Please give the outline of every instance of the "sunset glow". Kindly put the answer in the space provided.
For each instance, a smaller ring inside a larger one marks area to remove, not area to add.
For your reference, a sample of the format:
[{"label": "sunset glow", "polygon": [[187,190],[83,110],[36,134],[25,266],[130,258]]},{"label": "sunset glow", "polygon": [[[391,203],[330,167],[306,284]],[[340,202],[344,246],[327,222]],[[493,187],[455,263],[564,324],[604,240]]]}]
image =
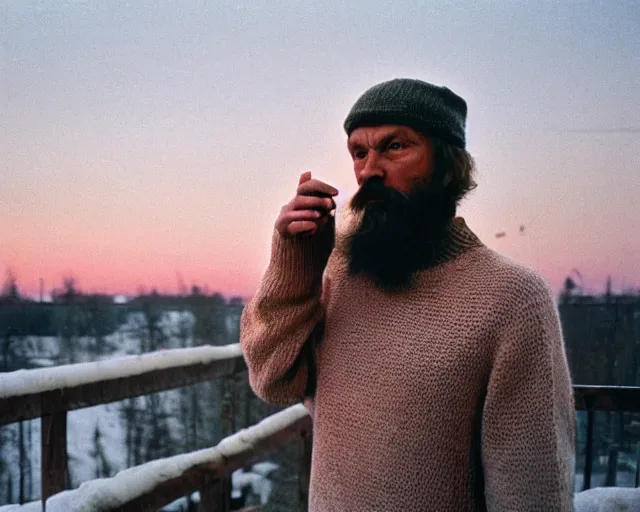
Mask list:
[{"label": "sunset glow", "polygon": [[341,124],[352,102],[370,85],[393,77],[409,76],[448,86],[468,100],[468,148],[477,160],[479,186],[459,211],[485,244],[539,271],[557,291],[574,267],[584,275],[586,288],[601,292],[609,274],[617,289],[640,288],[640,177],[640,42],[638,5],[509,4],[499,7],[414,6],[389,10],[387,2],[370,2],[347,8],[341,3],[249,3],[209,9],[166,3],[153,8],[69,2],[10,3],[2,34],[0,153],[0,270],[13,269],[21,291],[37,296],[42,278],[46,292],[61,286],[64,276],[74,276],[83,291],[133,294],[143,289],[174,293],[195,284],[228,296],[252,296],[268,261],[272,227],[281,206],[293,195],[299,174],[306,170],[337,187],[342,201],[356,190]]}]

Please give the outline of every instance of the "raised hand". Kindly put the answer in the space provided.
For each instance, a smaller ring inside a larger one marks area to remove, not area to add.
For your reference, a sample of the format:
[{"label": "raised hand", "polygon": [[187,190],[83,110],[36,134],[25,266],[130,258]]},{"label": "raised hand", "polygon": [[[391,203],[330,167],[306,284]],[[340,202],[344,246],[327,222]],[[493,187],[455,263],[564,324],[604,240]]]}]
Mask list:
[{"label": "raised hand", "polygon": [[338,194],[338,190],[320,180],[312,179],[311,172],[305,172],[300,177],[296,195],[289,203],[282,207],[275,226],[280,235],[286,238],[297,236],[311,236],[321,231],[329,220],[330,214],[336,207],[333,197]]}]

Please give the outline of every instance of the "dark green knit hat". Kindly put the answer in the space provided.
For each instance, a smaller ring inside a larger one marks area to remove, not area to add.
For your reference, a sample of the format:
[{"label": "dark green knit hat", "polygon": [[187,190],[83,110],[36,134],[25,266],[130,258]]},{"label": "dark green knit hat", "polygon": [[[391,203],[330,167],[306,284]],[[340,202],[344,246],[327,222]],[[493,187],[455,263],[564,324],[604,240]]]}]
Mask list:
[{"label": "dark green knit hat", "polygon": [[438,137],[447,142],[465,148],[465,130],[467,107],[465,100],[447,88],[414,79],[394,79],[374,86],[366,91],[355,103],[344,122],[344,128],[348,136],[355,129],[362,126],[374,126],[384,124],[398,124],[408,126],[428,136]]}]

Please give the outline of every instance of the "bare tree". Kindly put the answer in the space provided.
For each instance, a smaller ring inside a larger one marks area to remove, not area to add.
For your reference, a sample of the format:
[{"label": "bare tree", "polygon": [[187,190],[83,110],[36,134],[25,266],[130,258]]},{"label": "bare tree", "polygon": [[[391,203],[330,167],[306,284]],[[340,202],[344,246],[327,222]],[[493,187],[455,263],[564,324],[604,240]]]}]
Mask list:
[{"label": "bare tree", "polygon": [[20,296],[18,288],[16,275],[12,268],[8,268],[6,271],[6,275],[5,280],[3,284],[1,295],[4,297],[18,299],[20,298]]},{"label": "bare tree", "polygon": [[59,331],[58,336],[60,340],[60,363],[77,363],[77,356],[76,352],[79,333],[80,316],[78,309],[78,292],[75,278],[69,275],[63,279],[63,288],[61,291],[55,289],[53,293],[54,302],[62,305],[60,311],[61,313],[58,326]]},{"label": "bare tree", "polygon": [[111,465],[106,455],[102,441],[102,434],[98,425],[96,423],[93,439],[94,445],[91,454],[95,459],[96,463],[95,472],[95,478],[110,477],[112,472]]}]

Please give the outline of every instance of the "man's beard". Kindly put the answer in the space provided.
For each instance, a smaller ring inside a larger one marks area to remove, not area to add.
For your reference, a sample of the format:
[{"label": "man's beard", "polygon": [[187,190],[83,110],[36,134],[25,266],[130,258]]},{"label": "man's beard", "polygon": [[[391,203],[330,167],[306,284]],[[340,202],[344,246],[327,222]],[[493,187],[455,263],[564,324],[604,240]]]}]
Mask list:
[{"label": "man's beard", "polygon": [[351,209],[362,214],[361,223],[347,236],[349,272],[352,276],[362,273],[370,277],[384,290],[401,290],[410,288],[416,272],[434,264],[440,255],[445,238],[447,226],[455,214],[455,204],[453,209],[438,179],[419,186],[410,194],[406,195],[384,185],[380,178],[372,178],[364,184],[350,202]]}]

